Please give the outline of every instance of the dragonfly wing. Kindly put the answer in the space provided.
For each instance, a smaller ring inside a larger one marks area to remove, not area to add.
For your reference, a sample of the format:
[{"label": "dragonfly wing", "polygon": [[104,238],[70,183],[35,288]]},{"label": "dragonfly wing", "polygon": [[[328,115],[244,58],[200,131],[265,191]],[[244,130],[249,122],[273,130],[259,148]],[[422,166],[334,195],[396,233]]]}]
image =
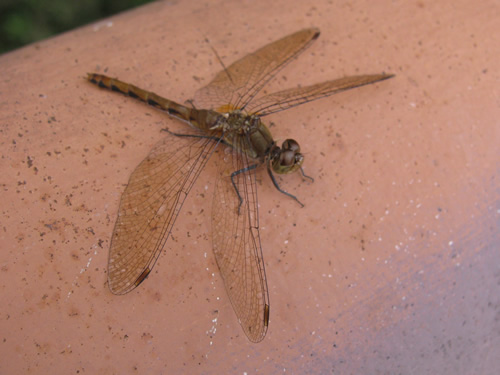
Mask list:
[{"label": "dragonfly wing", "polygon": [[255,113],[262,116],[277,112],[315,100],[322,98],[350,89],[380,81],[393,77],[393,75],[385,74],[372,75],[350,76],[313,85],[284,90],[279,92],[267,95],[252,102],[247,109],[250,113]]},{"label": "dragonfly wing", "polygon": [[[215,188],[212,215],[213,248],[218,266],[222,276],[227,293],[240,324],[250,341],[255,342],[261,341],[267,332],[269,317],[269,299],[259,231],[258,213],[255,168],[247,169],[251,165],[245,155],[237,152],[230,148],[226,148],[219,160],[219,170]],[[236,186],[241,197],[241,204],[234,186]]]},{"label": "dragonfly wing", "polygon": [[121,198],[118,216],[112,236],[108,267],[108,281],[110,290],[115,294],[124,294],[134,289],[148,276],[157,260],[169,236],[183,203],[191,188],[218,143],[208,138],[192,137],[180,137],[169,135],[155,146],[145,160],[135,169]]},{"label": "dragonfly wing", "polygon": [[220,108],[226,108],[230,103],[232,107],[228,109],[244,108],[267,83],[285,66],[307,48],[319,35],[319,30],[314,28],[302,30],[271,43],[231,64],[228,68],[218,73],[214,79],[206,86],[197,91],[194,101],[198,108],[211,109],[228,112]]}]

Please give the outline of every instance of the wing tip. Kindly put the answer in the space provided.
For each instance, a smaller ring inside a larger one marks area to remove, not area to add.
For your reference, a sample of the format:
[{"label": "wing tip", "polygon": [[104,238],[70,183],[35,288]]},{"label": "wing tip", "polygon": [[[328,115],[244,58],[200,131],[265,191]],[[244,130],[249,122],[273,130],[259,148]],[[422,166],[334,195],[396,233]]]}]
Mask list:
[{"label": "wing tip", "polygon": [[382,76],[381,80],[384,80],[389,79],[395,77],[395,74],[389,73],[382,73],[381,76]]},{"label": "wing tip", "polygon": [[311,34],[310,40],[316,40],[320,35],[321,33],[319,28],[315,27],[310,27],[312,28],[308,28],[301,31],[304,32],[306,32]]}]

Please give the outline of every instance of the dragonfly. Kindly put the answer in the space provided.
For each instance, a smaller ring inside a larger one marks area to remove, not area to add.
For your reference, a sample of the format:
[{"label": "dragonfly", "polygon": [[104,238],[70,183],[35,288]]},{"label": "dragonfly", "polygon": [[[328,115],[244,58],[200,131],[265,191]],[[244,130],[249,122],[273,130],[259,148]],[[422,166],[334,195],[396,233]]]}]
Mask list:
[{"label": "dragonfly", "polygon": [[273,138],[269,129],[261,118],[318,99],[350,89],[392,78],[390,74],[356,75],[267,94],[258,95],[276,74],[310,46],[320,35],[318,28],[307,28],[279,39],[238,60],[217,74],[211,82],[196,92],[190,104],[182,105],[136,86],[98,73],[88,73],[87,81],[140,100],[165,112],[171,117],[189,124],[182,133],[171,132],[155,145],[148,155],[134,170],[122,195],[110,245],[108,265],[108,284],[112,293],[121,295],[132,291],[148,277],[163,250],[182,207],[195,182],[209,160],[216,154],[217,166],[211,216],[213,253],[232,307],[245,334],[251,342],[260,342],[265,336],[268,329],[270,316],[270,303],[259,228],[256,169],[265,166],[273,184],[282,193],[302,204],[296,197],[280,187],[273,174],[287,174],[302,170],[304,159],[297,141],[287,138],[280,146]]}]

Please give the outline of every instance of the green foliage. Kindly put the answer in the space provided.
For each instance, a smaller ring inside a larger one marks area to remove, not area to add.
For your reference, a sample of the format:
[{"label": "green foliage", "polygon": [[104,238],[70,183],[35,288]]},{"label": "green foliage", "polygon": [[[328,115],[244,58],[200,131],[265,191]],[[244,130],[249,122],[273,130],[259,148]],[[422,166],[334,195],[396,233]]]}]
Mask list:
[{"label": "green foliage", "polygon": [[79,0],[75,1],[65,0],[50,0],[46,1],[34,0],[0,0],[0,53],[14,49],[38,40],[43,39],[111,15],[152,1],[153,0]]}]

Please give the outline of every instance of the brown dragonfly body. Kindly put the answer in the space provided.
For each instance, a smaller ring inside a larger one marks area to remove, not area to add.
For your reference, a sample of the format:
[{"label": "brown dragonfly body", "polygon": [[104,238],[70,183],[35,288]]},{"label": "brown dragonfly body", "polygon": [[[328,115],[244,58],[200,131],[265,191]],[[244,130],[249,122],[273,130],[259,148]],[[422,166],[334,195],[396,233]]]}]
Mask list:
[{"label": "brown dragonfly body", "polygon": [[281,69],[302,52],[320,35],[318,29],[305,29],[267,45],[257,51],[242,58],[218,74],[210,83],[195,94],[194,107],[185,106],[121,81],[96,73],[88,73],[88,80],[96,84],[141,100],[191,125],[182,134],[172,133],[156,145],[145,160],[135,169],[122,196],[118,216],[112,236],[108,269],[109,289],[116,294],[124,294],[134,289],[149,275],[167,240],[184,201],[202,169],[220,144],[228,150],[217,158],[219,166],[216,180],[212,213],[213,248],[217,263],[234,310],[245,333],[251,341],[257,342],[263,339],[267,331],[269,320],[269,299],[259,231],[255,169],[260,165],[265,164],[275,186],[283,193],[298,201],[296,197],[280,189],[273,176],[273,172],[283,174],[301,169],[304,159],[297,141],[286,139],[280,148],[274,141],[268,128],[260,119],[264,116],[349,89],[383,80],[393,76],[384,74],[352,76],[309,86],[285,90],[258,98],[257,94]]}]

